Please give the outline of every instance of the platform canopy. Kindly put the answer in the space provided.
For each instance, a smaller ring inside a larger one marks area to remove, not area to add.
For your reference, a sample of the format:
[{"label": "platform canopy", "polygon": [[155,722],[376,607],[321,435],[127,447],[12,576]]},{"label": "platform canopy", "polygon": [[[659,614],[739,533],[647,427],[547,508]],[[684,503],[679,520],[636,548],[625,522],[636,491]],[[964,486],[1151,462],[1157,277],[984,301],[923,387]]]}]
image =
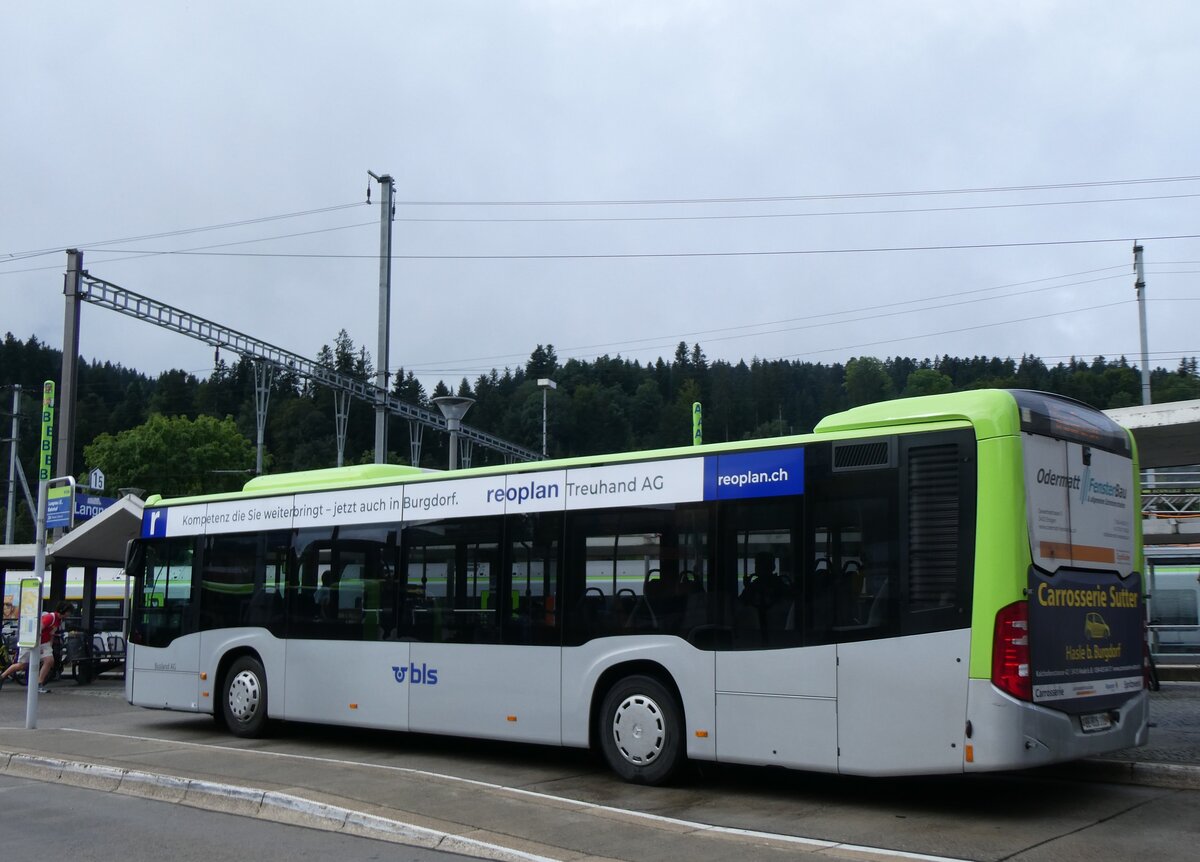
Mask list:
[{"label": "platform canopy", "polygon": [[1140,466],[1145,469],[1154,468],[1200,465],[1200,399],[1106,410],[1105,414],[1121,425],[1131,430],[1137,443]]},{"label": "platform canopy", "polygon": [[[98,515],[79,525],[47,548],[47,565],[54,563],[77,566],[123,567],[127,543],[139,535],[142,517],[143,500],[133,496],[125,496]],[[0,545],[0,570],[33,570],[36,547],[32,544]]]}]

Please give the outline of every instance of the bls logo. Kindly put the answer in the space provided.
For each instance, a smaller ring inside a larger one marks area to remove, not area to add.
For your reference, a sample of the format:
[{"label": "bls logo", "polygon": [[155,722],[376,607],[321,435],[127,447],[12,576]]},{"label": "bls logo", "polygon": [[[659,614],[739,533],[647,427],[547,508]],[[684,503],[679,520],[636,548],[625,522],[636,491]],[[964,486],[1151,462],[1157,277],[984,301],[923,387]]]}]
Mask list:
[{"label": "bls logo", "polygon": [[392,666],[396,682],[402,684],[407,680],[411,684],[419,684],[436,685],[438,681],[437,668],[431,668],[424,663],[419,667],[411,663],[408,667]]}]

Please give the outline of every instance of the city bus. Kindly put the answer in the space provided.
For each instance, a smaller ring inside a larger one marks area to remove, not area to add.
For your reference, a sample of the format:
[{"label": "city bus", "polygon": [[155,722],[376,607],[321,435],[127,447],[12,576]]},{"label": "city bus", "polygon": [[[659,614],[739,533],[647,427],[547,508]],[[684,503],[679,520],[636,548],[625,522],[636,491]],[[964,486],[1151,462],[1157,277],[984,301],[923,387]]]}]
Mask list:
[{"label": "city bus", "polygon": [[125,694],[132,705],[208,713],[235,735],[258,736],[279,719],[598,749],[620,778],[647,785],[668,782],[689,759],[873,776],[979,772],[1036,766],[1143,745],[1149,724],[1136,453],[1130,433],[1085,404],[1039,392],[986,390],[889,401],[832,414],[807,435],[443,472],[371,465],[254,477],[237,493],[167,500],[151,496],[126,566],[134,584]]}]

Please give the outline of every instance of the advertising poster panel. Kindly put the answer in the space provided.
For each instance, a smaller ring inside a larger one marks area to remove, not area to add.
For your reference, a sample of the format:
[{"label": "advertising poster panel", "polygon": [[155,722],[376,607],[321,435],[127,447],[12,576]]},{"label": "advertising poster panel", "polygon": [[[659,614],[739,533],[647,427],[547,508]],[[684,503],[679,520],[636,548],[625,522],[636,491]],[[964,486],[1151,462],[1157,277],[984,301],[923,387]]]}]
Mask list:
[{"label": "advertising poster panel", "polygon": [[20,608],[18,646],[22,649],[30,649],[39,645],[40,641],[41,593],[42,582],[36,578],[23,578],[20,582]]},{"label": "advertising poster panel", "polygon": [[451,478],[340,490],[233,499],[176,506],[146,507],[140,536],[150,538],[396,522],[411,523],[441,519],[651,505],[804,494],[804,449],[796,448],[660,460],[484,477]]},{"label": "advertising poster panel", "polygon": [[[1143,613],[1140,576],[1136,574],[1122,580],[1116,576],[1064,570],[1052,576],[1033,568],[1030,575],[1029,632],[1033,699],[1037,702],[1068,702],[1138,691],[1143,687],[1142,662],[1142,635]],[[1057,707],[1080,712],[1090,707],[1082,705],[1072,710],[1068,703],[1056,703]]]},{"label": "advertising poster panel", "polygon": [[1027,513],[1033,563],[1050,573],[1062,566],[1110,569],[1127,575],[1133,568],[1135,528],[1132,485],[1132,461],[1127,457],[1080,444],[1026,433],[1024,437],[1024,464],[1027,492]]}]

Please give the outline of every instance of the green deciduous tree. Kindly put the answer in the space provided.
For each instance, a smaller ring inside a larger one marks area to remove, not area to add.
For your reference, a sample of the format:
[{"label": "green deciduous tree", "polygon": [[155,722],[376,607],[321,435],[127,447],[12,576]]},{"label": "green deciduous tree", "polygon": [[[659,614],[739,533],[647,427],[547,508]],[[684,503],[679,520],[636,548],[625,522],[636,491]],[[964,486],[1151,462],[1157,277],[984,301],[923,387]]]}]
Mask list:
[{"label": "green deciduous tree", "polygon": [[949,377],[931,368],[916,369],[908,374],[903,393],[903,397],[911,397],[945,393],[953,391],[953,383]]},{"label": "green deciduous tree", "polygon": [[231,417],[220,420],[205,415],[192,420],[180,416],[167,417],[155,414],[143,425],[115,434],[101,434],[84,450],[87,465],[102,468],[111,487],[135,487],[166,496],[190,495],[234,490],[244,483],[255,462],[255,448],[239,431]]},{"label": "green deciduous tree", "polygon": [[894,398],[896,394],[891,378],[881,360],[873,357],[860,357],[850,359],[845,368],[845,389],[850,406],[858,406]]}]

